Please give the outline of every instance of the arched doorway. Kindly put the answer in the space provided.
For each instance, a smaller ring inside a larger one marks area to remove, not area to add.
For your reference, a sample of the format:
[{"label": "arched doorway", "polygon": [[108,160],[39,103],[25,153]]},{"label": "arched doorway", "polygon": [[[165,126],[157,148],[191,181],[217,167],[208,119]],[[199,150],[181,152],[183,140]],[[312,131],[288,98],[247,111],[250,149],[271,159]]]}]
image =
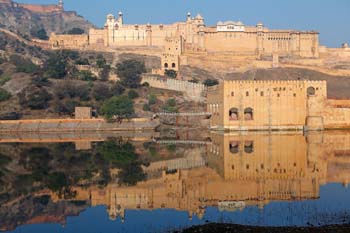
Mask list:
[{"label": "arched doorway", "polygon": [[230,121],[234,121],[238,120],[238,109],[236,108],[231,108],[229,112],[229,119]]},{"label": "arched doorway", "polygon": [[250,121],[248,120],[253,120],[253,109],[249,107],[250,108],[246,108],[244,111],[244,120]]}]

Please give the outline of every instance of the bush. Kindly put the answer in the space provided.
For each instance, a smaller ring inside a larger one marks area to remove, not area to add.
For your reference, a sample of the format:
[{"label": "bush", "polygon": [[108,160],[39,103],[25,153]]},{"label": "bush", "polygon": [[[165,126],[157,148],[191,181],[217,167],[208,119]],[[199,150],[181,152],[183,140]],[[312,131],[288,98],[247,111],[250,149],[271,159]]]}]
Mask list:
[{"label": "bush", "polygon": [[84,58],[86,59],[79,59],[74,63],[77,65],[89,65],[90,64],[88,59]]},{"label": "bush", "polygon": [[111,68],[109,65],[104,65],[100,72],[99,71],[99,76],[102,81],[107,81],[109,78],[109,76]]},{"label": "bush", "polygon": [[128,96],[130,99],[134,99],[139,97],[139,94],[134,90],[129,90],[128,95]]},{"label": "bush", "polygon": [[44,109],[48,108],[49,104],[49,102],[52,98],[52,96],[43,88],[34,87],[30,86],[22,91],[19,95],[20,105],[28,107],[32,109]]},{"label": "bush", "polygon": [[102,56],[101,54],[97,56],[96,64],[98,68],[102,69],[107,63],[104,57],[103,58],[103,54]]},{"label": "bush", "polygon": [[52,54],[46,62],[45,64],[45,68],[46,72],[45,73],[45,77],[49,78],[60,79],[66,76],[67,73],[66,68],[67,68],[66,65],[65,59],[57,54]]},{"label": "bush", "polygon": [[122,95],[124,93],[125,89],[121,84],[122,83],[118,82],[112,86],[111,91],[111,95],[116,96]]},{"label": "bush", "polygon": [[16,66],[16,72],[20,72],[29,73],[31,74],[37,72],[38,68],[31,60],[23,58],[23,57],[16,55],[11,55],[10,58],[10,62]]},{"label": "bush", "polygon": [[174,70],[170,70],[172,69],[168,70],[165,70],[165,75],[169,77],[170,78],[176,79],[177,75],[177,72]]},{"label": "bush", "polygon": [[85,33],[85,31],[83,29],[75,27],[76,28],[73,28],[67,32],[67,34],[74,35],[80,35]]},{"label": "bush", "polygon": [[92,90],[93,96],[97,101],[103,101],[111,97],[112,95],[110,89],[108,85],[103,83],[98,83],[96,84],[95,84]]},{"label": "bush", "polygon": [[75,111],[75,107],[79,105],[80,105],[78,101],[70,99],[69,99],[65,101],[56,101],[55,104],[55,111],[58,113],[62,114],[67,114],[72,115]]},{"label": "bush", "polygon": [[157,103],[157,99],[156,95],[152,94],[150,94],[148,98],[148,103],[150,106],[156,104]]},{"label": "bush", "polygon": [[95,75],[90,71],[88,70],[83,70],[85,71],[80,71],[78,74],[79,79],[85,81],[95,81],[97,79]]},{"label": "bush", "polygon": [[200,82],[196,79],[191,79],[193,80],[190,80],[187,82],[198,83]]},{"label": "bush", "polygon": [[151,111],[151,109],[149,105],[150,104],[144,104],[143,107],[143,111]]},{"label": "bush", "polygon": [[34,37],[42,40],[48,40],[49,38],[45,29],[43,28],[39,29],[40,30],[35,29],[31,30],[30,34]]},{"label": "bush", "polygon": [[55,93],[56,97],[60,99],[67,98],[80,98],[80,100],[85,101],[91,100],[90,99],[90,95],[89,88],[87,84],[80,84],[70,81],[66,81],[64,82],[59,84],[55,86]]},{"label": "bush", "polygon": [[1,88],[0,89],[0,102],[5,101],[11,98],[11,94],[7,91]]},{"label": "bush", "polygon": [[209,86],[214,86],[219,84],[218,80],[212,79],[206,79],[203,83],[204,85]]},{"label": "bush", "polygon": [[117,68],[116,72],[118,76],[121,80],[122,85],[126,86],[124,87],[134,88],[138,87],[140,84],[141,78],[141,74],[146,72],[145,63],[134,60],[127,60],[117,64],[116,68]]},{"label": "bush", "polygon": [[166,105],[165,105],[161,108],[167,112],[176,112],[178,111],[176,107],[176,100],[174,99],[168,99],[166,103]]},{"label": "bush", "polygon": [[134,114],[134,106],[132,100],[125,96],[115,96],[105,101],[103,104],[101,108],[101,112],[106,118],[107,119],[111,119],[115,116],[117,116],[123,118],[131,118]]},{"label": "bush", "polygon": [[37,77],[32,78],[32,84],[38,87],[48,86],[50,85],[50,81],[49,83],[48,78],[40,76],[35,76]]},{"label": "bush", "polygon": [[7,82],[11,80],[11,77],[8,75],[4,75],[0,76],[0,86],[2,86]]}]

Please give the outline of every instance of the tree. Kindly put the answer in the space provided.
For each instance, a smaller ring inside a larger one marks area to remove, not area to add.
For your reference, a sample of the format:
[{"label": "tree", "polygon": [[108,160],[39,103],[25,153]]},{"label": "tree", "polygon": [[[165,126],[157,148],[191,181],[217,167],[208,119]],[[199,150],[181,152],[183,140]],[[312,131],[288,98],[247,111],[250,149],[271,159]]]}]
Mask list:
[{"label": "tree", "polygon": [[203,83],[204,85],[209,86],[214,86],[219,84],[218,80],[212,79],[206,79]]},{"label": "tree", "polygon": [[140,84],[141,78],[141,74],[146,72],[145,63],[134,60],[126,60],[122,62],[117,64],[116,69],[117,67],[116,72],[121,81],[121,82],[125,87],[134,88],[138,87]]},{"label": "tree", "polygon": [[111,88],[111,95],[116,96],[122,95],[124,93],[125,89],[120,82],[121,81],[116,82]]},{"label": "tree", "polygon": [[111,97],[112,95],[110,89],[108,85],[103,83],[99,83],[95,84],[92,90],[93,93],[93,97],[98,101],[103,101]]},{"label": "tree", "polygon": [[52,98],[52,96],[43,88],[41,88],[30,86],[29,87],[23,90],[19,95],[19,101],[22,106],[26,106],[31,108],[32,109],[44,109],[48,108],[49,104],[49,102]]},{"label": "tree", "polygon": [[67,69],[65,59],[61,56],[57,54],[51,54],[49,58],[46,62],[45,64],[45,68],[46,72],[45,73],[45,77],[51,78],[60,79],[66,76],[67,72],[66,67]]},{"label": "tree", "polygon": [[97,78],[96,77],[91,71],[87,70],[82,70],[84,71],[80,71],[78,74],[80,80],[87,81],[95,81]]},{"label": "tree", "polygon": [[29,73],[31,74],[37,72],[38,68],[30,59],[26,59],[18,55],[11,55],[10,58],[10,62],[16,66],[16,71],[18,72]]},{"label": "tree", "polygon": [[80,35],[85,33],[85,31],[84,30],[80,28],[75,27],[73,28],[67,32],[67,34],[74,35]]},{"label": "tree", "polygon": [[48,40],[49,38],[45,29],[43,28],[42,28],[38,30],[34,29],[30,31],[31,35],[32,36],[39,39],[44,40]]},{"label": "tree", "polygon": [[134,99],[140,96],[139,95],[135,90],[134,90],[129,90],[128,95],[128,96],[130,99]]},{"label": "tree", "polygon": [[170,78],[176,79],[177,75],[177,72],[175,70],[169,69],[171,70],[165,70],[165,75],[169,77]]},{"label": "tree", "polygon": [[11,94],[7,91],[1,88],[0,89],[0,102],[5,101],[11,98]]},{"label": "tree", "polygon": [[101,108],[101,112],[106,118],[107,119],[111,119],[115,116],[121,117],[124,118],[131,118],[134,114],[134,108],[132,100],[131,100],[126,96],[114,96],[104,102]]},{"label": "tree", "polygon": [[104,65],[100,72],[99,71],[99,76],[102,81],[107,81],[109,78],[110,71],[111,69],[110,65]]},{"label": "tree", "polygon": [[104,68],[104,67],[107,63],[105,58],[104,58],[100,53],[97,57],[96,63],[97,67],[101,69]]}]

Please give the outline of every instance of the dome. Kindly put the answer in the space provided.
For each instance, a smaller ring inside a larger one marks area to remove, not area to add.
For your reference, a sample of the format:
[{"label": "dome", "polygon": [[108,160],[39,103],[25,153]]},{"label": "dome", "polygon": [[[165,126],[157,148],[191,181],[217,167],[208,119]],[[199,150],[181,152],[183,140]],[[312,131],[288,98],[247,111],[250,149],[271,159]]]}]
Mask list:
[{"label": "dome", "polygon": [[114,18],[114,15],[113,14],[109,14],[108,13],[107,18],[110,19]]},{"label": "dome", "polygon": [[119,11],[118,14],[119,16],[123,15],[122,11]]},{"label": "dome", "polygon": [[197,14],[196,19],[201,20],[203,20],[203,17],[199,14]]}]

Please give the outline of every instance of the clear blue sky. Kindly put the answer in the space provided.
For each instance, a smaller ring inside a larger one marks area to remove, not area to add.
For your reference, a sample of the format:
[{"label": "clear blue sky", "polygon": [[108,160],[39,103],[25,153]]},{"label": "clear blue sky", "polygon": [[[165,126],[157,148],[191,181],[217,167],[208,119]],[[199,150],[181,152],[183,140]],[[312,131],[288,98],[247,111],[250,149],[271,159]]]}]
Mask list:
[{"label": "clear blue sky", "polygon": [[[272,29],[285,29],[316,30],[321,33],[320,38],[321,44],[333,47],[339,47],[342,42],[350,42],[350,0],[64,0],[66,10],[74,10],[96,25],[100,27],[104,24],[106,14],[111,13],[115,14],[121,9],[124,13],[124,21],[131,24],[154,23],[169,23],[185,19],[186,14],[189,10],[192,14],[201,13],[205,19],[207,25],[212,25],[221,20],[240,20],[247,25],[256,25],[257,21],[262,21],[266,26]],[[17,0],[18,2],[47,4],[58,2],[55,0]]]}]

